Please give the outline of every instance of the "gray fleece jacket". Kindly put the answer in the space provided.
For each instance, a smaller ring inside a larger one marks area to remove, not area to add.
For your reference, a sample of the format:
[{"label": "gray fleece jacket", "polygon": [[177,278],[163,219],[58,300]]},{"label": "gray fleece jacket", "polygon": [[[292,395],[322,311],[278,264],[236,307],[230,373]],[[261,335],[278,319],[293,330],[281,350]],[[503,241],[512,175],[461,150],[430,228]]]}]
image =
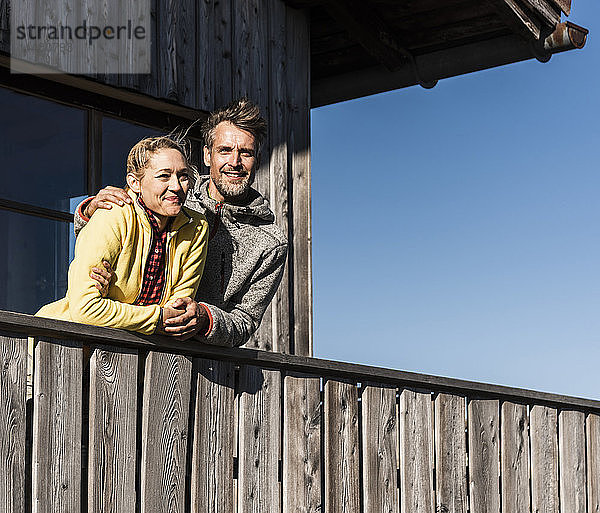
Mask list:
[{"label": "gray fleece jacket", "polygon": [[[206,215],[210,228],[208,254],[196,300],[206,306],[211,318],[211,327],[206,337],[198,334],[198,340],[216,345],[237,346],[246,343],[259,326],[265,311],[274,296],[282,277],[288,248],[286,237],[278,226],[274,224],[275,219],[267,200],[252,188],[245,206],[238,206],[217,202],[208,195],[208,176],[203,175],[189,194],[185,206]],[[78,210],[75,216],[76,234],[85,223]]]}]

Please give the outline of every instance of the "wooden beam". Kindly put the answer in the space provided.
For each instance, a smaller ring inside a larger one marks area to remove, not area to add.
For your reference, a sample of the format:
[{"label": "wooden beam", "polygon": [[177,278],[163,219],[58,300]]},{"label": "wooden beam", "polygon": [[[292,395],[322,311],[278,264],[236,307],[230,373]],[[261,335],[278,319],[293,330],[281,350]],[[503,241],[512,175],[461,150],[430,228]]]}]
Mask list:
[{"label": "wooden beam", "polygon": [[347,30],[350,37],[358,42],[365,50],[390,71],[396,71],[408,62],[408,53],[396,35],[397,30],[392,29],[376,12],[374,7],[368,1],[344,0],[329,0],[324,6],[328,13]]},{"label": "wooden beam", "polygon": [[[532,58],[534,57],[530,46],[522,37],[512,34],[480,42],[442,50],[416,57],[416,62],[422,76],[428,79],[441,79],[490,68]],[[313,81],[311,95],[313,108],[338,102],[391,90],[412,86],[418,83],[413,71],[407,67],[395,72],[391,73],[382,66],[375,67]]]},{"label": "wooden beam", "polygon": [[541,35],[541,26],[520,4],[517,0],[487,0],[495,8],[498,13],[512,30],[523,37],[528,40],[539,40]]},{"label": "wooden beam", "polygon": [[571,0],[551,0],[554,4],[560,8],[567,16],[570,14],[571,8]]},{"label": "wooden beam", "polygon": [[[155,98],[148,95],[109,85],[82,76],[60,73],[44,73],[43,67],[15,59],[0,53],[0,77],[7,77],[1,81],[12,88],[11,82],[17,84],[21,82],[34,81],[38,79],[40,84],[44,83],[48,89],[53,89],[52,84],[57,91],[63,90],[80,91],[75,97],[81,96],[86,98],[82,102],[89,106],[95,107],[102,111],[106,111],[101,104],[128,106],[134,105],[181,120],[196,120],[200,118],[204,120],[208,116],[207,112],[179,105],[174,102]],[[20,73],[7,72],[12,66],[16,66]],[[36,89],[29,91],[35,94]],[[79,103],[77,101],[68,103]],[[16,84],[14,88],[19,88]]]},{"label": "wooden beam", "polygon": [[319,6],[324,3],[324,0],[284,0],[284,3],[290,7],[297,9],[302,9]]},{"label": "wooden beam", "polygon": [[252,365],[266,369],[285,370],[287,374],[302,373],[339,379],[349,379],[355,382],[375,382],[413,388],[418,388],[483,398],[497,398],[514,401],[549,405],[560,408],[583,409],[595,414],[600,413],[600,400],[580,398],[505,386],[396,370],[364,365],[252,349],[230,348],[178,340],[172,337],[146,336],[114,328],[106,328],[38,317],[0,310],[0,329],[2,336],[13,337],[17,334],[36,335],[64,340],[78,340],[85,343],[114,345],[186,355],[232,362],[238,365]]},{"label": "wooden beam", "polygon": [[552,5],[549,1],[543,0],[523,0],[523,3],[531,10],[538,14],[542,20],[552,27],[556,26],[561,21],[561,10]]}]

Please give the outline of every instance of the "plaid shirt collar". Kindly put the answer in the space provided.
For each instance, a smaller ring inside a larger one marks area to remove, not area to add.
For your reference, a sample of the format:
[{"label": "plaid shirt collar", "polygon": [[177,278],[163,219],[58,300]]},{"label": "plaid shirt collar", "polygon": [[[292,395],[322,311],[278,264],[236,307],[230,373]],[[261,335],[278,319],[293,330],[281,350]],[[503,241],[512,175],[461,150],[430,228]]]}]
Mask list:
[{"label": "plaid shirt collar", "polygon": [[[141,196],[142,195],[138,195],[138,200],[140,205],[144,211],[150,223],[153,232],[156,237],[161,233],[158,222],[155,216],[153,211],[148,208],[145,204]],[[174,219],[173,217],[170,217],[167,222],[164,231],[168,231],[172,224]]]},{"label": "plaid shirt collar", "polygon": [[162,297],[165,284],[166,266],[166,253],[167,249],[166,244],[168,232],[174,219],[170,217],[164,230],[160,231],[158,222],[153,213],[144,203],[140,195],[138,197],[139,203],[146,215],[150,223],[153,233],[147,261],[144,270],[144,274],[140,293],[134,304],[141,305],[159,304]]}]

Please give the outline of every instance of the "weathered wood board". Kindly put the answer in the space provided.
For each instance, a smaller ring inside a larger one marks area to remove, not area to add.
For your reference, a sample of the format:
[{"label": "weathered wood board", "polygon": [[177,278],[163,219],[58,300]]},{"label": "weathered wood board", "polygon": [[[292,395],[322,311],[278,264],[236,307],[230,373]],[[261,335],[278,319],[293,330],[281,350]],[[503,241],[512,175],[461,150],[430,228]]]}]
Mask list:
[{"label": "weathered wood board", "polygon": [[294,513],[300,511],[308,513],[319,513],[322,509],[321,490],[322,462],[321,445],[321,426],[322,414],[320,400],[320,378],[312,376],[288,375],[284,379],[283,458],[283,513]]},{"label": "weathered wood board", "polygon": [[396,400],[396,388],[392,386],[367,383],[363,385],[361,396],[362,440],[362,475],[364,508],[365,512],[397,512],[399,507],[398,472],[398,416]]},{"label": "weathered wood board", "polygon": [[325,482],[325,511],[333,511],[341,513],[353,513],[359,511],[360,505],[359,441],[358,428],[358,393],[356,384],[352,383],[332,380],[327,380],[325,384],[324,397],[324,406],[325,456],[324,460]]},{"label": "weathered wood board", "polygon": [[39,339],[35,348],[34,378],[33,445],[32,466],[33,470],[32,483],[32,509],[34,513],[48,513],[80,511],[81,505],[81,464],[83,352],[81,343]]},{"label": "weathered wood board", "polygon": [[25,489],[26,419],[26,384],[27,362],[27,338],[0,333],[0,485],[0,502],[2,509],[8,513],[24,513],[26,508]]},{"label": "weathered wood board", "polygon": [[509,402],[503,402],[501,408],[501,466],[502,500],[502,513],[524,513],[530,511],[529,474],[529,425],[527,405]]},{"label": "weathered wood board", "polygon": [[279,509],[280,499],[280,491],[278,475],[279,471],[278,465],[281,452],[281,375],[279,371],[264,370],[253,366],[242,366],[240,370],[239,442],[238,513],[260,513]]},{"label": "weathered wood board", "polygon": [[500,509],[499,470],[499,400],[475,399],[468,402],[468,422],[470,509],[471,513],[498,513]]},{"label": "weathered wood board", "polygon": [[186,455],[188,443],[188,422],[192,363],[190,359],[184,356],[166,353],[150,352],[147,357],[145,369],[142,417],[142,447],[140,487],[141,513],[163,512],[176,513],[185,511]]},{"label": "weathered wood board", "polygon": [[291,199],[292,235],[290,242],[291,284],[293,292],[292,304],[293,308],[290,325],[294,327],[293,336],[294,354],[305,355],[312,355],[312,278],[311,261],[312,247],[310,169],[310,95],[306,84],[310,83],[310,63],[305,54],[310,45],[309,24],[305,12],[288,8],[286,21],[287,41],[287,97],[288,101],[287,124],[288,164],[291,170],[288,188]]},{"label": "weathered wood board", "polygon": [[583,412],[571,410],[562,410],[559,414],[559,465],[560,487],[560,513],[586,513],[586,457],[585,416]]},{"label": "weathered wood board", "polygon": [[532,509],[533,513],[559,513],[558,460],[557,409],[535,404],[530,411],[531,465],[531,489]]},{"label": "weathered wood board", "polygon": [[435,399],[435,442],[436,464],[436,511],[444,512],[466,513],[468,506],[467,470],[466,465],[467,459],[466,436],[466,400],[463,396],[439,393]]},{"label": "weathered wood board", "polygon": [[90,363],[89,442],[88,475],[88,512],[113,512],[134,513],[136,502],[136,456],[138,361],[137,351],[105,346],[92,347]]},{"label": "weathered wood board", "polygon": [[586,418],[586,449],[587,463],[587,504],[589,513],[600,513],[600,415],[589,413]]},{"label": "weathered wood board", "polygon": [[428,513],[434,510],[433,472],[434,468],[433,437],[433,405],[431,393],[405,389],[400,394],[399,420],[400,434],[400,476],[401,486],[400,495],[401,511],[408,513]]},{"label": "weathered wood board", "polygon": [[192,455],[191,494],[191,513],[228,513],[233,511],[234,504],[233,483],[234,429],[234,369],[231,363],[208,360],[194,359],[194,376],[196,380],[196,393]]}]

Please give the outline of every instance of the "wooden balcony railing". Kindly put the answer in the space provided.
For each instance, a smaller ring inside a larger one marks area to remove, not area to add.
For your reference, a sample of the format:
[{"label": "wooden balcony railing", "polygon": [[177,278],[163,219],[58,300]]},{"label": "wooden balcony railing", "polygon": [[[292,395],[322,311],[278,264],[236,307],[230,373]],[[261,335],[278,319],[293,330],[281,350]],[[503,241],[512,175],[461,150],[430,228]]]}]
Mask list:
[{"label": "wooden balcony railing", "polygon": [[[523,513],[529,512],[582,513],[600,512],[600,402],[531,391],[296,356],[241,349],[227,349],[39,318],[0,311],[0,510],[7,512],[210,512],[271,513],[282,512]],[[27,335],[36,339],[32,401],[26,402]]]}]

